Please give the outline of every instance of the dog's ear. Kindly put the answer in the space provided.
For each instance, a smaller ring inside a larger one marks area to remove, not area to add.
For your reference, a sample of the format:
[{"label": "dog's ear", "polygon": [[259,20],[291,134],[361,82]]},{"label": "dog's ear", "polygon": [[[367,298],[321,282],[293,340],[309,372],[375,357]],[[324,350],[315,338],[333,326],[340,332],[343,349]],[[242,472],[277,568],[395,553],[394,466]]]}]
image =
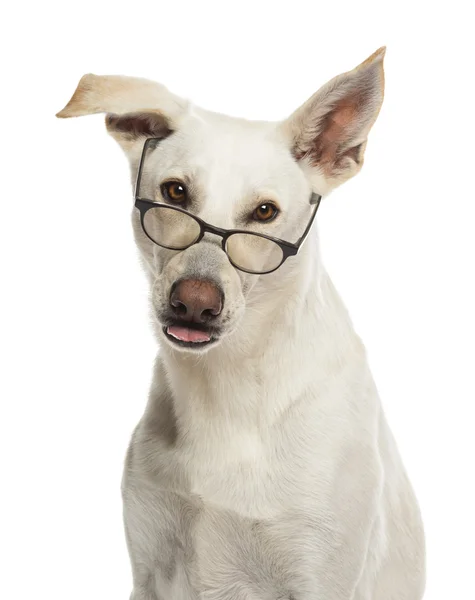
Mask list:
[{"label": "dog's ear", "polygon": [[310,176],[316,175],[315,179],[324,178],[324,187],[331,189],[357,173],[361,169],[368,134],[377,117],[382,104],[384,92],[384,77],[383,62],[385,51],[384,46],[352,71],[339,75],[327,83],[285,121],[279,127],[291,147],[294,157],[310,170]]},{"label": "dog's ear", "polygon": [[127,153],[139,142],[148,137],[164,138],[172,132],[180,115],[186,110],[187,102],[173,94],[162,85],[145,79],[119,76],[100,76],[89,74],[82,77],[70,101],[56,116],[60,118],[66,118],[106,112],[106,125],[109,132],[118,142]]}]

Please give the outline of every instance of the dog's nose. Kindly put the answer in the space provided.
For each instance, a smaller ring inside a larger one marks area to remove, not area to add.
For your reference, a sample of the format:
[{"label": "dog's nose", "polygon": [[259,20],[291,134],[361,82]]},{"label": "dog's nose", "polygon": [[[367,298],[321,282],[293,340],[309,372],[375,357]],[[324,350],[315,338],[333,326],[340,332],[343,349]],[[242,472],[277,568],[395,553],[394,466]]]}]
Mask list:
[{"label": "dog's nose", "polygon": [[222,301],[223,295],[219,288],[212,281],[193,279],[186,279],[180,281],[173,286],[170,296],[170,305],[175,315],[181,319],[189,322],[204,323],[209,321],[220,314],[222,310]]}]

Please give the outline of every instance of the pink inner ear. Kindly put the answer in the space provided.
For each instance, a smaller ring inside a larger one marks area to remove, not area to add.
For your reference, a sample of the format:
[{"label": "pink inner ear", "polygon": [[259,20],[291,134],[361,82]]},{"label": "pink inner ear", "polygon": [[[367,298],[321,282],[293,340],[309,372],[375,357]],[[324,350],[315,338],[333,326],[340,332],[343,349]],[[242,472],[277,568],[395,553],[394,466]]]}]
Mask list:
[{"label": "pink inner ear", "polygon": [[354,102],[350,102],[347,100],[343,100],[336,106],[332,114],[332,120],[335,125],[339,126],[340,130],[348,125],[353,121],[357,114],[356,103]]},{"label": "pink inner ear", "polygon": [[336,105],[323,121],[321,133],[315,140],[315,158],[320,164],[332,166],[337,160],[339,150],[344,143],[348,141],[351,135],[354,124],[358,117],[358,103],[357,98],[350,99],[346,98],[336,104]]}]

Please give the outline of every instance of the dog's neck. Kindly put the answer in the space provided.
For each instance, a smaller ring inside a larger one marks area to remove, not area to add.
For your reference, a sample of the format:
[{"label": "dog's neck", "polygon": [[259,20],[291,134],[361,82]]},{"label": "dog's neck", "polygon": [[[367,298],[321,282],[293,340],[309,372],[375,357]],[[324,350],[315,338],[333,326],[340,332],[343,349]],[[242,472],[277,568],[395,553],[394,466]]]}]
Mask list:
[{"label": "dog's neck", "polygon": [[262,283],[262,291],[257,284],[248,302],[248,308],[239,329],[205,354],[195,355],[164,347],[161,353],[164,368],[173,401],[178,430],[188,439],[218,430],[226,432],[232,437],[235,432],[248,432],[260,427],[272,425],[292,403],[297,402],[309,389],[322,386],[355,355],[364,358],[364,349],[354,331],[346,310],[325,271],[315,257],[309,244],[306,252],[302,254],[300,268],[283,273],[282,279],[274,278],[271,290],[268,281]]}]

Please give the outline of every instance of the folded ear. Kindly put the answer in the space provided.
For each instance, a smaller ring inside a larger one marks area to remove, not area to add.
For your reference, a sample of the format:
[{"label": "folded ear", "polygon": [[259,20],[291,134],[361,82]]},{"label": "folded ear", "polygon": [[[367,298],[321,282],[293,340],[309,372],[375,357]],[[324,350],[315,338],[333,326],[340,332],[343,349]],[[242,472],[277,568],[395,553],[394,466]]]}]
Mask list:
[{"label": "folded ear", "polygon": [[70,101],[56,116],[60,118],[66,118],[99,113],[107,113],[106,124],[108,131],[126,151],[130,151],[137,141],[150,137],[165,137],[171,133],[179,117],[186,110],[187,102],[173,94],[161,84],[144,79],[119,76],[100,76],[88,74],[82,77]]},{"label": "folded ear", "polygon": [[385,52],[384,46],[352,71],[339,75],[325,85],[285,121],[279,127],[288,141],[296,159],[310,168],[310,175],[323,176],[328,190],[334,187],[357,173],[361,169],[368,134],[377,117],[382,104],[384,92],[384,81],[383,60]]}]

